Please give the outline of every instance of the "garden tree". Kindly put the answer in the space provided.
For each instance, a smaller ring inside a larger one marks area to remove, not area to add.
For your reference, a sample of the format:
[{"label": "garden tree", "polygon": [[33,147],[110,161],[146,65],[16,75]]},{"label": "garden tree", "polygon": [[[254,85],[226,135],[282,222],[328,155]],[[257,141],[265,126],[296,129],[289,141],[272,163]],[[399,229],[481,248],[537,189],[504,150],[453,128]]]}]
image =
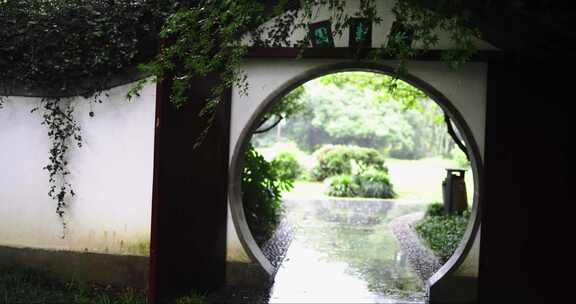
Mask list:
[{"label": "garden tree", "polygon": [[397,104],[392,103],[380,104],[370,96],[371,92],[357,89],[353,86],[346,86],[340,89],[329,85],[323,85],[315,86],[311,84],[309,101],[313,106],[313,117],[310,123],[315,127],[324,129],[336,143],[356,143],[362,146],[382,146],[386,142],[399,141],[409,136],[410,128],[398,114],[399,108]]},{"label": "garden tree", "polygon": [[391,101],[400,102],[405,109],[415,108],[422,110],[422,105],[418,102],[428,97],[422,91],[407,83],[394,78],[369,72],[345,72],[343,73],[336,73],[325,76],[320,79],[321,83],[325,85],[333,85],[341,89],[353,87],[362,90],[369,90],[377,101],[382,102],[387,102]]},{"label": "garden tree", "polygon": [[[294,112],[287,119],[285,138],[296,142],[304,149],[311,150],[320,145],[329,143],[358,145],[388,151],[392,156],[402,158],[419,158],[427,156],[449,156],[454,145],[444,126],[440,108],[421,91],[402,81],[398,81],[394,84],[392,77],[370,72],[345,72],[328,75],[311,81],[299,88],[305,88],[304,93],[299,93],[298,101],[300,112]],[[258,137],[257,144],[265,144],[272,141],[271,134]],[[392,90],[388,90],[391,85],[397,86]],[[283,102],[295,102],[290,99]]]},{"label": "garden tree", "polygon": [[[451,149],[443,134],[447,131],[454,142],[464,154],[468,157],[468,152],[461,139],[459,134],[455,130],[451,121],[447,113],[436,111],[437,112],[430,111],[430,107],[428,103],[421,101],[429,99],[422,91],[407,83],[392,77],[381,76],[377,77],[370,73],[336,73],[322,78],[323,84],[333,84],[341,88],[348,86],[353,86],[362,89],[368,89],[374,94],[376,99],[381,102],[386,102],[393,101],[400,102],[406,110],[414,109],[422,113],[429,119],[433,120],[438,124],[443,121],[446,127],[444,131],[439,129],[437,125],[429,125],[434,135],[434,139],[445,143],[443,149],[439,151],[441,155],[448,155]],[[412,114],[411,117],[416,118]]]},{"label": "garden tree", "polygon": [[[295,46],[303,49],[310,45],[310,37],[306,36],[294,45],[287,45],[288,39],[295,30],[308,28],[319,6],[327,7],[332,13],[330,17],[335,35],[342,34],[351,22],[351,17],[363,17],[374,23],[381,23],[382,19],[375,8],[376,0],[362,0],[359,12],[350,16],[344,10],[347,0],[264,1],[244,0],[144,0],[122,1],[94,0],[0,0],[0,96],[8,96],[17,86],[47,93],[40,108],[51,140],[49,160],[45,169],[50,172],[50,195],[57,203],[56,211],[62,216],[65,208],[73,194],[72,185],[66,182],[68,145],[81,143],[81,132],[68,99],[61,96],[79,95],[89,97],[90,102],[100,102],[99,96],[110,86],[113,76],[140,64],[143,72],[159,81],[167,80],[170,85],[170,102],[177,108],[189,103],[188,94],[194,81],[209,75],[218,75],[221,83],[215,86],[202,114],[210,122],[214,116],[214,110],[226,88],[237,86],[245,89],[248,84],[240,67],[249,47],[241,43],[242,34],[252,32],[255,46]],[[458,12],[462,2],[457,0],[441,1],[434,10],[428,10],[415,0],[397,0],[392,10],[402,29],[392,34],[387,45],[381,46],[369,56],[376,60],[384,57],[401,59],[397,68],[398,74],[405,70],[405,61],[429,50],[438,43],[438,29],[446,31],[457,47],[444,53],[444,59],[456,65],[465,61],[474,53],[473,39],[479,34],[465,25],[466,19]],[[261,38],[262,29],[257,26],[275,15],[279,17],[269,28],[270,35]],[[127,97],[135,96],[142,86],[140,82]],[[419,49],[413,48],[409,36],[418,43]],[[287,9],[295,7],[301,8],[301,12]]]}]

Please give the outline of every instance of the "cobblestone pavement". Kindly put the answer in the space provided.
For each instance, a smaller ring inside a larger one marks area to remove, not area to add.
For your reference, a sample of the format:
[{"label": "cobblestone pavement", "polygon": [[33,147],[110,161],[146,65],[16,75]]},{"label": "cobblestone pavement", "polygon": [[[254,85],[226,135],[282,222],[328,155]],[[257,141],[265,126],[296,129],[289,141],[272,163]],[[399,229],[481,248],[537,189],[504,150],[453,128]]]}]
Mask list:
[{"label": "cobblestone pavement", "polygon": [[398,217],[391,222],[391,227],[394,234],[400,245],[402,251],[407,255],[408,261],[414,270],[423,281],[426,281],[442,266],[439,259],[433,254],[433,252],[424,245],[412,227],[414,224],[424,216],[424,212],[417,212]]},{"label": "cobblestone pavement", "polygon": [[277,270],[280,265],[285,257],[289,247],[294,237],[294,229],[292,225],[285,218],[280,224],[277,229],[273,236],[263,247],[262,251],[264,255],[276,270]]}]

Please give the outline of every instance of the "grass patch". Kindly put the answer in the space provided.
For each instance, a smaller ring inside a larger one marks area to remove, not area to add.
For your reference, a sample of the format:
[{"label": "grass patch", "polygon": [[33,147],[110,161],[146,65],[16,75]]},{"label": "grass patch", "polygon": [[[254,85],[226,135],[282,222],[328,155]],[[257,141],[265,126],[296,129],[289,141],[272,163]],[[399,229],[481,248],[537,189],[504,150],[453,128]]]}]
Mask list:
[{"label": "grass patch", "polygon": [[93,304],[132,304],[147,303],[146,292],[129,289],[120,289],[107,286],[92,285],[75,282],[65,282],[57,279],[49,273],[30,269],[26,269],[18,267],[0,268],[0,303],[64,303]]},{"label": "grass patch", "polygon": [[452,255],[460,243],[467,227],[469,216],[469,212],[464,212],[464,215],[451,215],[447,216],[443,215],[439,216],[427,216],[415,226],[416,231],[429,247],[442,262],[446,262]]},{"label": "grass patch", "polygon": [[[89,284],[71,281],[67,282],[60,280],[49,273],[21,267],[2,267],[0,270],[0,304],[56,304],[60,303],[91,304],[148,304],[147,296],[145,290],[136,290],[128,288],[117,288],[110,286],[104,286],[93,284]],[[191,292],[188,296],[178,298],[172,303],[181,304],[201,304],[205,303],[205,297],[195,292]]]},{"label": "grass patch", "polygon": [[[412,199],[428,201],[442,201],[442,183],[446,176],[446,168],[454,168],[459,166],[456,162],[448,159],[431,158],[416,160],[404,160],[389,158],[385,162],[388,167],[390,179],[399,198],[404,199]],[[473,175],[471,170],[466,172],[465,181],[467,190],[469,207],[472,205],[473,185]]]}]

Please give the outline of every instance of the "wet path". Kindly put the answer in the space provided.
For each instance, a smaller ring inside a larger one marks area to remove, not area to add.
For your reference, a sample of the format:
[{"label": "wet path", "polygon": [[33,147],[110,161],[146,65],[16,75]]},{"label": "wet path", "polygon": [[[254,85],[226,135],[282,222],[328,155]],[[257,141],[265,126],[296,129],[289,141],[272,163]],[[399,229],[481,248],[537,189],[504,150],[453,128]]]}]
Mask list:
[{"label": "wet path", "polygon": [[274,285],[270,292],[269,303],[424,303],[424,292],[422,282],[410,267],[393,234],[389,224],[396,217],[422,209],[421,205],[382,200],[328,199],[288,199],[284,202],[287,209],[287,220],[294,226],[295,234],[286,256],[277,273]]}]

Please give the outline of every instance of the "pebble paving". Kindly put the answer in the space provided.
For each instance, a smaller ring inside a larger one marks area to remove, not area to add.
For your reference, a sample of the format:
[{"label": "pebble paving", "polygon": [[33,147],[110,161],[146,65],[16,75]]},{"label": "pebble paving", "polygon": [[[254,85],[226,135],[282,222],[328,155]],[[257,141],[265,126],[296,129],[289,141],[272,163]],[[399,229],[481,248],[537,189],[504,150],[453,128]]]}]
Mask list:
[{"label": "pebble paving", "polygon": [[[247,288],[228,286],[208,296],[207,302],[213,304],[235,304],[239,303],[254,304],[265,304],[269,303],[270,296],[270,292],[272,285],[259,288]],[[294,228],[285,218],[279,225],[271,239],[263,246],[262,251],[264,255],[270,262],[275,269],[277,271],[285,257],[288,249],[294,237]]]},{"label": "pebble paving", "polygon": [[390,224],[393,232],[400,245],[401,249],[407,256],[409,262],[413,269],[422,280],[426,281],[442,266],[439,259],[434,254],[431,250],[424,245],[422,240],[418,236],[413,228],[417,221],[423,218],[424,214],[423,212],[418,212],[405,215],[394,219]]}]

